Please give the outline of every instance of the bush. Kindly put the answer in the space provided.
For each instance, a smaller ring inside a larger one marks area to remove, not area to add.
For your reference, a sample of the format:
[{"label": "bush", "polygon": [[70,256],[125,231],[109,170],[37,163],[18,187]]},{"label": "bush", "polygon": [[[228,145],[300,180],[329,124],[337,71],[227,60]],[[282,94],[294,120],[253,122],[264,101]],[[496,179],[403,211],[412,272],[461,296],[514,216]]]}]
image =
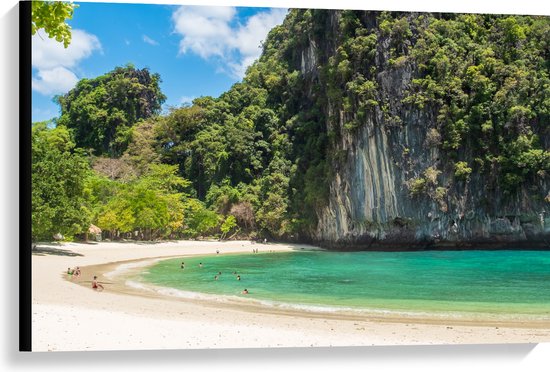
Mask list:
[{"label": "bush", "polygon": [[428,132],[426,136],[426,145],[432,147],[436,147],[440,145],[441,143],[441,135],[437,129],[435,128],[431,128]]},{"label": "bush", "polygon": [[454,173],[455,177],[461,180],[468,180],[470,175],[472,171],[472,168],[468,167],[468,163],[463,161],[461,161],[456,163],[454,167],[455,171]]},{"label": "bush", "polygon": [[421,177],[410,179],[407,185],[411,196],[417,196],[425,192],[427,185],[427,180]]},{"label": "bush", "polygon": [[433,185],[437,185],[437,178],[441,172],[437,168],[433,167],[428,167],[424,172],[424,176],[426,180],[426,181]]}]

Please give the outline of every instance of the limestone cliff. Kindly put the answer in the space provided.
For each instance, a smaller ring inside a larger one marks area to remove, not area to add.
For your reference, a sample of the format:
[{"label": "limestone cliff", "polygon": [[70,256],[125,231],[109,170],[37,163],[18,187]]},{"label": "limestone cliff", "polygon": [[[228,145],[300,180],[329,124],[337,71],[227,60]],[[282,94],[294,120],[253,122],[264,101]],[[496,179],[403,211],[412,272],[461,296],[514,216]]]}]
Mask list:
[{"label": "limestone cliff", "polygon": [[[479,149],[474,145],[476,133],[473,129],[462,137],[460,147],[444,146],[446,124],[441,118],[443,104],[431,100],[422,105],[411,103],[419,78],[426,78],[426,68],[421,68],[414,50],[429,22],[420,14],[394,14],[386,16],[392,23],[393,29],[385,33],[380,12],[354,12],[351,16],[338,11],[324,11],[325,15],[312,19],[313,25],[294,55],[295,62],[311,91],[321,90],[326,103],[323,116],[326,131],[332,140],[326,151],[330,170],[327,201],[316,210],[317,224],[306,233],[310,239],[325,246],[336,248],[375,249],[418,249],[433,247],[473,248],[478,247],[496,247],[550,248],[550,211],[548,177],[543,170],[534,176],[526,176],[511,193],[501,187],[501,163],[476,165]],[[543,150],[547,151],[550,137],[546,129],[548,116],[533,114],[538,118],[528,124],[538,136]],[[359,57],[352,55],[354,46],[347,42],[350,34],[356,39],[374,40],[371,49]],[[362,90],[354,96],[350,82],[359,77]],[[336,98],[328,93],[331,84],[345,92]],[[458,161],[471,167],[465,174],[460,173]],[[394,31],[399,25],[395,22],[400,22],[408,28],[400,34]],[[507,128],[513,121],[498,124],[498,117],[493,116],[495,124]],[[470,87],[462,83],[465,96],[473,94]],[[331,70],[343,69],[339,76],[330,75]],[[432,19],[445,20],[445,15],[432,15]],[[471,115],[473,104],[465,108],[467,115]],[[344,17],[353,18],[353,26]],[[357,26],[363,30],[360,35],[356,31]]]}]

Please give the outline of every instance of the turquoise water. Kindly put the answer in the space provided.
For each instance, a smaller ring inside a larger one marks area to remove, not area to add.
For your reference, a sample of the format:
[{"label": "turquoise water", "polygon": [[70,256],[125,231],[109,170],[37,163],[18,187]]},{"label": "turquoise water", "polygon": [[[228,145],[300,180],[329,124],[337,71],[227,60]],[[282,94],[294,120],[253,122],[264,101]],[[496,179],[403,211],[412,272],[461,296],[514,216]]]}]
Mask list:
[{"label": "turquoise water", "polygon": [[[281,253],[235,254],[222,254],[214,256],[188,257],[161,261],[149,268],[140,277],[141,281],[163,287],[168,287],[183,291],[226,296],[236,296],[271,303],[320,307],[325,309],[382,310],[405,312],[468,312],[502,314],[530,314],[550,320],[550,252],[532,251],[437,251],[415,252],[354,252],[296,251]],[[244,288],[248,289],[249,295],[240,294]],[[180,269],[181,261],[185,261],[185,270]],[[242,277],[237,281],[234,271]],[[222,271],[217,280],[213,277]]]}]

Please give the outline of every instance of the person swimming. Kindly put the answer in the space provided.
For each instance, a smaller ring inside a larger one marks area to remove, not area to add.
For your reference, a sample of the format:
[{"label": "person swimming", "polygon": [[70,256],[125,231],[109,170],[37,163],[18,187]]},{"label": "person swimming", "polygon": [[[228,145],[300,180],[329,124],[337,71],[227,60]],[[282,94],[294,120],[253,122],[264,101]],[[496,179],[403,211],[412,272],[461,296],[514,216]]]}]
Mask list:
[{"label": "person swimming", "polygon": [[181,269],[185,269],[185,265],[184,262],[182,262],[180,267]]},{"label": "person swimming", "polygon": [[202,268],[203,266],[203,264],[201,263],[199,263],[199,268]]},{"label": "person swimming", "polygon": [[216,280],[220,279],[219,278],[218,275],[215,275],[214,278]]},{"label": "person swimming", "polygon": [[249,291],[246,289],[245,289],[240,293],[245,294],[249,294]]},{"label": "person swimming", "polygon": [[237,281],[238,279],[240,282],[241,278],[240,275],[237,275],[236,279],[237,277]]}]

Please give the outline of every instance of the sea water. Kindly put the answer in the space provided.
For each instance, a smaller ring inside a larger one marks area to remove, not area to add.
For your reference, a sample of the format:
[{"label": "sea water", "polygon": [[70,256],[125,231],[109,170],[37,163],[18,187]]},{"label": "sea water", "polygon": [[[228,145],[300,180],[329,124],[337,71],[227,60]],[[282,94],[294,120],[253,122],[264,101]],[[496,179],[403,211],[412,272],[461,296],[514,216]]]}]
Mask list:
[{"label": "sea water", "polygon": [[[344,310],[413,313],[478,313],[509,315],[527,315],[539,319],[550,320],[550,252],[544,251],[433,251],[411,252],[351,252],[297,251],[278,253],[221,254],[209,256],[177,258],[161,261],[148,268],[138,279],[143,283],[150,283],[158,287],[189,293],[198,293],[223,298],[238,296],[259,301],[264,304],[330,311]],[[245,288],[249,291],[248,295],[240,294]],[[181,269],[182,261],[185,268]]]}]

